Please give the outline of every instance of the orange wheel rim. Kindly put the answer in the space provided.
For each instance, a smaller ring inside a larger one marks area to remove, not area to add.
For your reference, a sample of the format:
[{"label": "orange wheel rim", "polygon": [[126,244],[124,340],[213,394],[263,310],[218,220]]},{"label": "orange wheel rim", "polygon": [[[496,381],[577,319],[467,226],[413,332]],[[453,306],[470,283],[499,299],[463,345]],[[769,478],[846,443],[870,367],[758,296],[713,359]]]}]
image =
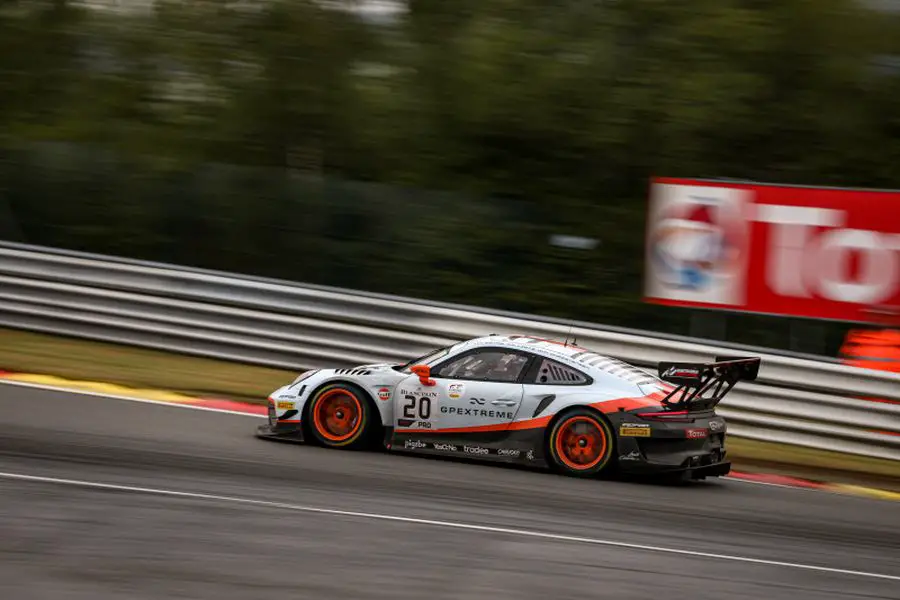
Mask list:
[{"label": "orange wheel rim", "polygon": [[328,440],[334,442],[343,442],[352,438],[359,430],[362,424],[362,407],[358,398],[352,393],[344,389],[335,389],[327,392],[318,398],[313,409],[313,423],[318,433]]},{"label": "orange wheel rim", "polygon": [[587,417],[573,417],[563,423],[557,433],[555,443],[556,454],[564,465],[571,469],[578,470],[586,470],[594,467],[602,461],[606,455],[607,445],[607,436],[602,426],[594,419]]}]

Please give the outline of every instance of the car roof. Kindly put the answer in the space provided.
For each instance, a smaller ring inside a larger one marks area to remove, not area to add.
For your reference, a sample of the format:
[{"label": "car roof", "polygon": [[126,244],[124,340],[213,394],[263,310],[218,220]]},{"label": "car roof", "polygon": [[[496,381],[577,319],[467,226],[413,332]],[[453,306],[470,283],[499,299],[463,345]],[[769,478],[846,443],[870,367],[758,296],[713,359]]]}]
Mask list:
[{"label": "car roof", "polygon": [[635,384],[659,384],[660,380],[649,372],[615,358],[603,355],[572,343],[525,335],[491,335],[471,339],[461,344],[459,350],[488,346],[496,346],[523,350],[566,363],[586,371],[593,376],[612,377]]}]

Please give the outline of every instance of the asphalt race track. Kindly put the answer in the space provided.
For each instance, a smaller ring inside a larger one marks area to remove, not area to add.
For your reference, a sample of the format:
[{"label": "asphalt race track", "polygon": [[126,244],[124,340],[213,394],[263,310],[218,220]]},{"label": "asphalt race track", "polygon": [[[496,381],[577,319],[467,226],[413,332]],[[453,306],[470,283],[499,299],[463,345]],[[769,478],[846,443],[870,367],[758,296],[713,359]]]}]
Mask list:
[{"label": "asphalt race track", "polygon": [[680,487],[616,481],[583,481],[528,470],[388,454],[345,452],[261,441],[251,435],[260,418],[2,385],[0,399],[0,599],[44,599],[177,598],[446,599],[507,598],[544,600],[599,598],[733,599],[900,598],[900,503],[725,480]]}]

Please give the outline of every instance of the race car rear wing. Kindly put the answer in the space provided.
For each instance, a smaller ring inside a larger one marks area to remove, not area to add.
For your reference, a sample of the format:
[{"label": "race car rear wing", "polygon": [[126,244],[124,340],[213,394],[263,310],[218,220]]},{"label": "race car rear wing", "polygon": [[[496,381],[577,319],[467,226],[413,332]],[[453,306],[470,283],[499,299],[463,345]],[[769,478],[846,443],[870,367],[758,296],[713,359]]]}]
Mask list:
[{"label": "race car rear wing", "polygon": [[660,362],[658,366],[659,379],[672,383],[676,386],[661,402],[670,409],[683,410],[708,410],[716,406],[734,386],[739,381],[754,381],[757,377],[761,362],[761,358],[751,357],[723,357],[716,357],[714,363]]}]

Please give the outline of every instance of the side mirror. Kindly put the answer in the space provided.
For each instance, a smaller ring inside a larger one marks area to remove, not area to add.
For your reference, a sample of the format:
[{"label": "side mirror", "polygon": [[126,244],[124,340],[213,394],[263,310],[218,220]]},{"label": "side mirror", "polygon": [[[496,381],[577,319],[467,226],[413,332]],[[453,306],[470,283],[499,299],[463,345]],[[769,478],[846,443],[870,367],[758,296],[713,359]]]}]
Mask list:
[{"label": "side mirror", "polygon": [[426,365],[415,365],[410,369],[413,374],[418,375],[421,384],[425,386],[432,386],[436,385],[436,382],[430,378],[430,367]]}]

